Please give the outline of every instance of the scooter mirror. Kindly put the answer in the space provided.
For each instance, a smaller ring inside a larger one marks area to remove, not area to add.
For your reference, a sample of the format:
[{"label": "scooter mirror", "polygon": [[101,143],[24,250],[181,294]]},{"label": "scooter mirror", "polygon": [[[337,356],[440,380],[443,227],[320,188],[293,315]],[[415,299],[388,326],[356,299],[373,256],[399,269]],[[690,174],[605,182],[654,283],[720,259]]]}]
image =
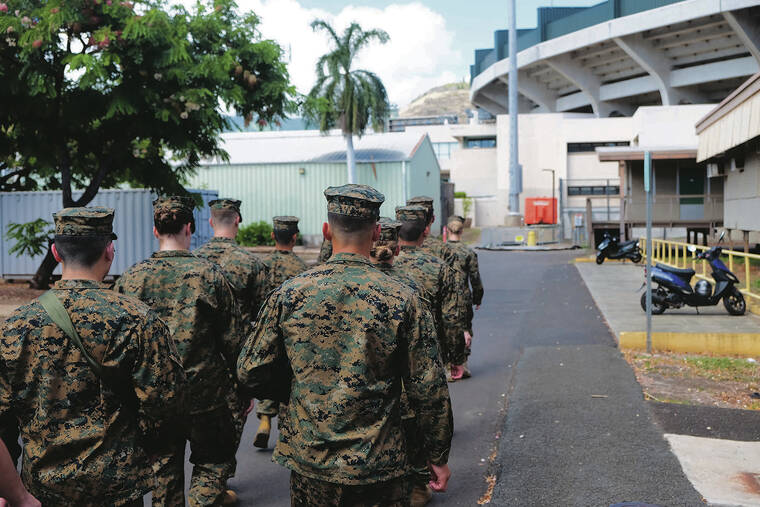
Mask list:
[{"label": "scooter mirror", "polygon": [[697,248],[693,245],[689,245],[688,247],[688,251],[691,253],[695,253],[697,250]]}]

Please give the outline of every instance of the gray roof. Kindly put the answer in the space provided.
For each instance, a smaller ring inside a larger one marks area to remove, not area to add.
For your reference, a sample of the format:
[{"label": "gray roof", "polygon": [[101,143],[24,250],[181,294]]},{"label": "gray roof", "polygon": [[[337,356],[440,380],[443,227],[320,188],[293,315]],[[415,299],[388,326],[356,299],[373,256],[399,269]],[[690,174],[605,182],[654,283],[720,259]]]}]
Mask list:
[{"label": "gray roof", "polygon": [[[316,131],[299,131],[297,132],[263,132],[223,134],[221,146],[229,153],[229,164],[268,164],[308,162],[317,163],[341,163],[346,161],[346,141],[339,132],[334,131],[325,136]],[[416,132],[402,132],[398,133],[366,134],[360,138],[354,137],[354,145],[357,162],[396,162],[409,160],[427,135]],[[213,161],[205,161],[206,164],[213,164]]]}]

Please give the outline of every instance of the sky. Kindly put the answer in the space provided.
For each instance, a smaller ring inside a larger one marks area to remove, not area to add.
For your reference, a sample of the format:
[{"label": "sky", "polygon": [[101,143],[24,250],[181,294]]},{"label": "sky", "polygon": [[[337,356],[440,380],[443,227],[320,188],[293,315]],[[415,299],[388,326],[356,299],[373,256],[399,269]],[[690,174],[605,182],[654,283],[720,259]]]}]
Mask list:
[{"label": "sky", "polygon": [[[456,81],[469,81],[469,67],[473,62],[475,49],[493,47],[493,31],[507,28],[507,0],[237,0],[241,10],[253,10],[261,19],[260,31],[265,38],[276,40],[286,51],[291,79],[300,93],[308,93],[314,81],[314,67],[318,58],[329,50],[327,34],[313,32],[308,25],[316,18],[326,19],[340,32],[353,21],[357,21],[365,30],[376,28],[385,30],[391,37],[386,45],[374,44],[360,53],[356,67],[376,72],[385,84],[391,102],[402,108],[432,87]],[[536,9],[541,6],[587,6],[597,4],[602,0],[517,0],[517,28],[531,28],[536,26]]]}]

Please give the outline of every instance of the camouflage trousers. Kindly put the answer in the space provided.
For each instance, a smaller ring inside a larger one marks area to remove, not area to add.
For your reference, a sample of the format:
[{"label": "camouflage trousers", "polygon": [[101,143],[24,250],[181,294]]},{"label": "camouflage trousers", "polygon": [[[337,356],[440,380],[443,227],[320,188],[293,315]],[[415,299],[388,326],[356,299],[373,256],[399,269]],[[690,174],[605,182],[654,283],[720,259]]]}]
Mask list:
[{"label": "camouflage trousers", "polygon": [[412,487],[417,486],[426,486],[431,479],[430,472],[428,466],[428,457],[425,455],[422,443],[423,439],[420,437],[416,417],[404,417],[402,421],[406,442],[407,454],[411,468],[411,472],[409,477]]},{"label": "camouflage trousers", "polygon": [[193,465],[188,501],[191,506],[207,506],[220,505],[226,488],[226,483],[230,470],[230,462],[235,458],[235,429],[233,419],[227,405],[208,412],[187,416],[185,435],[177,444],[174,452],[160,457],[155,467],[157,486],[153,493],[153,505],[163,507],[184,507],[184,467],[185,443],[189,441],[191,454],[190,461]]},{"label": "camouflage trousers", "polygon": [[366,485],[341,485],[306,477],[295,472],[291,472],[290,484],[291,502],[292,507],[410,507],[411,485],[407,477],[402,477],[388,481]]},{"label": "camouflage trousers", "polygon": [[261,416],[266,415],[271,417],[275,417],[278,415],[279,403],[272,400],[259,400],[257,404],[256,412],[258,417],[261,418]]},{"label": "camouflage trousers", "polygon": [[227,404],[231,414],[234,428],[234,451],[228,465],[227,473],[228,479],[235,475],[237,462],[235,455],[240,445],[247,417],[244,413],[250,401],[247,403],[242,399],[236,391],[232,391],[227,397]]}]

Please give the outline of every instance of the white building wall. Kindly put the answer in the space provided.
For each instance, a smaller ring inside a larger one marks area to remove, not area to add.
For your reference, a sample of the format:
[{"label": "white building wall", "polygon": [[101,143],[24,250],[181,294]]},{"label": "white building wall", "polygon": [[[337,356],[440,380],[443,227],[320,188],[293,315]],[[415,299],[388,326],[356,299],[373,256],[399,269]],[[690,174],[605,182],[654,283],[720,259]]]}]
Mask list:
[{"label": "white building wall", "polygon": [[737,170],[728,172],[725,185],[725,193],[724,224],[727,229],[735,230],[760,231],[760,222],[758,218],[760,214],[760,155],[754,152],[748,152],[745,161],[744,171]]}]

